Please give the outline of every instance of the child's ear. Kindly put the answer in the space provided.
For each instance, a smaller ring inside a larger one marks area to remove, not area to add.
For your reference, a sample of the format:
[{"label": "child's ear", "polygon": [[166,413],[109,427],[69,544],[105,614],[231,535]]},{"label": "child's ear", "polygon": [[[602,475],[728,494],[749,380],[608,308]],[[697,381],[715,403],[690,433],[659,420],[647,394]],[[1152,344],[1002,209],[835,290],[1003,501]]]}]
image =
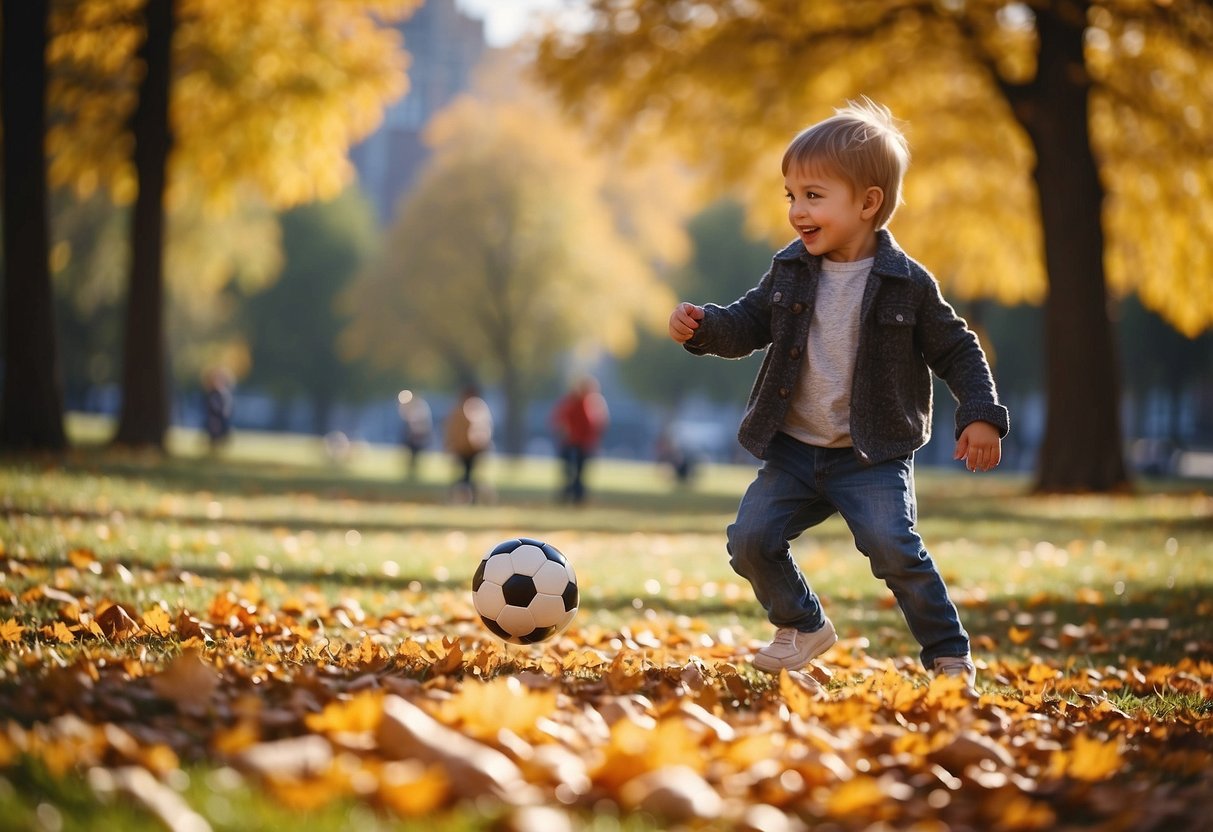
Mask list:
[{"label": "child's ear", "polygon": [[872,219],[879,210],[883,203],[884,199],[883,189],[876,186],[871,186],[865,191],[862,204],[861,213],[861,217],[865,220]]}]

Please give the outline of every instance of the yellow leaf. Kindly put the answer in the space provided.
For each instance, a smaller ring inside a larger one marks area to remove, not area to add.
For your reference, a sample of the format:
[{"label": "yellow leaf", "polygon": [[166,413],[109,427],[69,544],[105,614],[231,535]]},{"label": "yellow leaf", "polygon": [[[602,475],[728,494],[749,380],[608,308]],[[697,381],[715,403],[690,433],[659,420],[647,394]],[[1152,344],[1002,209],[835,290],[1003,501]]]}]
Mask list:
[{"label": "yellow leaf", "polygon": [[219,755],[228,756],[234,756],[257,744],[261,740],[259,727],[256,721],[252,719],[241,719],[232,728],[218,731],[213,738],[211,744],[212,750]]},{"label": "yellow leaf", "polygon": [[369,691],[358,694],[348,701],[335,701],[330,703],[318,714],[310,714],[305,717],[305,724],[312,732],[329,734],[340,733],[356,733],[376,730],[382,720],[384,695],[382,691]]},{"label": "yellow leaf", "polygon": [[1055,679],[1059,674],[1058,670],[1050,666],[1039,663],[1035,663],[1028,668],[1027,678],[1030,682],[1039,683]]},{"label": "yellow leaf", "polygon": [[157,605],[148,609],[141,618],[142,626],[156,636],[166,637],[172,634],[172,625],[167,612],[163,607]]},{"label": "yellow leaf", "polygon": [[75,641],[75,636],[62,621],[57,621],[52,626],[43,627],[41,632],[49,639],[53,639],[61,643],[71,643]]},{"label": "yellow leaf", "polygon": [[860,775],[838,786],[830,796],[827,806],[829,815],[836,817],[848,817],[857,813],[861,813],[884,802],[886,797],[877,780],[868,776]]},{"label": "yellow leaf", "polygon": [[73,548],[67,554],[68,560],[73,567],[79,570],[87,570],[97,559],[95,554],[92,550],[85,548]]},{"label": "yellow leaf", "polygon": [[25,628],[14,619],[12,618],[0,623],[0,641],[7,643],[14,643],[20,640]]},{"label": "yellow leaf", "polygon": [[493,739],[503,728],[525,738],[532,738],[537,732],[536,725],[541,719],[552,717],[558,708],[556,690],[536,690],[526,687],[514,676],[497,678],[485,683],[466,682],[454,696],[443,704],[438,714],[441,721],[449,725],[462,727],[463,732],[477,738]]},{"label": "yellow leaf", "polygon": [[381,774],[378,795],[379,799],[394,812],[405,817],[417,817],[427,815],[439,808],[446,802],[451,793],[449,780],[439,765],[424,766],[415,762],[390,762],[384,766]]},{"label": "yellow leaf", "polygon": [[1013,645],[1024,645],[1031,637],[1033,631],[1029,628],[1021,628],[1013,626],[1008,630],[1008,636]]},{"label": "yellow leaf", "polygon": [[1050,773],[1055,776],[1068,776],[1074,779],[1092,782],[1106,779],[1118,771],[1122,766],[1121,749],[1119,741],[1114,740],[1106,742],[1080,734],[1074,737],[1072,748],[1055,751],[1050,759]]},{"label": "yellow leaf", "polygon": [[265,782],[270,792],[281,802],[291,809],[301,811],[309,811],[318,809],[349,793],[350,787],[348,778],[339,771],[336,766],[324,775],[302,780],[291,778],[267,777]]}]

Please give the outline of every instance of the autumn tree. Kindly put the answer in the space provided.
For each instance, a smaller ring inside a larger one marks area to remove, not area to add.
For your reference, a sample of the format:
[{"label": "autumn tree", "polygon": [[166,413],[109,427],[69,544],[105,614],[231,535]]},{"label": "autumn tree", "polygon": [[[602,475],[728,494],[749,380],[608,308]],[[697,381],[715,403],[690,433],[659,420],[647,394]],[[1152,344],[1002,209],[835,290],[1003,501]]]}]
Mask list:
[{"label": "autumn tree", "polygon": [[0,65],[0,92],[3,127],[3,199],[4,299],[3,401],[0,410],[0,446],[9,449],[59,450],[65,446],[61,381],[55,335],[48,248],[49,237],[47,187],[44,147],[46,116],[45,98],[46,86],[45,52],[48,39],[48,0],[4,0]]},{"label": "autumn tree", "polygon": [[404,203],[381,254],[347,295],[354,319],[344,341],[350,353],[433,385],[473,381],[500,386],[506,403],[504,445],[511,454],[523,449],[526,405],[539,384],[569,360],[569,353],[626,352],[634,346],[637,322],[656,327],[663,323],[674,298],[656,278],[655,268],[676,261],[685,252],[679,209],[667,203],[678,191],[646,181],[643,175],[590,146],[544,99],[525,90],[495,87],[492,82],[478,97],[464,96],[435,118],[426,136],[434,154]]},{"label": "autumn tree", "polygon": [[163,314],[163,237],[155,230],[165,208],[199,199],[213,211],[229,209],[237,200],[262,199],[280,207],[339,192],[352,178],[348,147],[375,125],[386,102],[403,92],[405,59],[396,33],[382,24],[410,12],[417,0],[369,0],[331,5],[292,0],[230,5],[202,0],[116,0],[60,0],[55,17],[51,97],[58,119],[51,133],[52,177],[85,195],[102,185],[120,202],[136,201],[136,223],[147,232],[134,234],[123,396],[124,406],[117,441],[136,446],[162,447],[167,424]]},{"label": "autumn tree", "polygon": [[1213,119],[1213,7],[1198,0],[1039,0],[1025,4],[993,0],[868,0],[861,2],[590,0],[588,28],[549,34],[539,51],[539,72],[574,110],[592,102],[597,120],[605,107],[608,126],[682,138],[687,152],[724,181],[745,181],[778,195],[778,153],[791,135],[849,97],[868,93],[908,120],[915,157],[895,232],[957,295],[1044,301],[1048,412],[1036,486],[1039,491],[1117,490],[1127,485],[1119,417],[1119,373],[1108,309],[1110,293],[1135,293],[1190,337],[1213,324]]}]

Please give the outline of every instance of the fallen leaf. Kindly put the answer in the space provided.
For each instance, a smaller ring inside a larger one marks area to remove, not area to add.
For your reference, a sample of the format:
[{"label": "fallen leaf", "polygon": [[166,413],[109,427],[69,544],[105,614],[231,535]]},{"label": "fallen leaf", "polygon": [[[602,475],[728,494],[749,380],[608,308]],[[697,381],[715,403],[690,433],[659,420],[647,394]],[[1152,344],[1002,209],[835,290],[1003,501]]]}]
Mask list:
[{"label": "fallen leaf", "polygon": [[415,705],[395,695],[387,695],[383,703],[383,717],[375,735],[380,752],[394,759],[417,759],[424,763],[441,765],[446,772],[456,793],[464,797],[474,797],[487,794],[509,803],[530,802],[534,797],[518,766],[501,752],[474,740],[443,725]]},{"label": "fallen leaf", "polygon": [[219,674],[212,666],[205,662],[198,651],[190,649],[184,651],[160,673],[151,679],[151,686],[160,697],[172,701],[179,707],[199,707],[207,705],[221,680]]},{"label": "fallen leaf", "polygon": [[21,640],[22,635],[26,628],[18,623],[15,619],[11,618],[6,621],[0,623],[0,641],[7,643],[15,643]]}]

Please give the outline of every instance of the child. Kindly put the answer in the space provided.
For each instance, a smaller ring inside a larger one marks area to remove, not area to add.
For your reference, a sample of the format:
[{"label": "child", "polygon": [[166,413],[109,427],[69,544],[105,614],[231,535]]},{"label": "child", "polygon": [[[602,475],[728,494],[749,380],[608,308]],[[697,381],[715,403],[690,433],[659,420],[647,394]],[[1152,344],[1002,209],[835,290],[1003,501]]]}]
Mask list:
[{"label": "child", "polygon": [[764,462],[741,501],[735,522],[726,529],[732,568],[748,580],[776,630],[775,639],[756,653],[753,666],[766,672],[800,668],[837,642],[836,632],[791,554],[788,542],[838,511],[875,574],[891,588],[930,671],[976,681],[968,640],[943,581],[916,530],[913,453],[930,438],[932,371],[941,377],[957,400],[955,456],[971,471],[987,471],[998,464],[1009,422],[978,339],[942,297],[933,276],[901,250],[885,227],[896,208],[910,151],[889,110],[865,98],[798,134],[787,147],[782,163],[791,224],[799,237],[777,254],[759,284],[729,306],[680,304],[669,317],[669,335],[691,353],[736,358],[767,348],[738,433],[741,444]]}]

